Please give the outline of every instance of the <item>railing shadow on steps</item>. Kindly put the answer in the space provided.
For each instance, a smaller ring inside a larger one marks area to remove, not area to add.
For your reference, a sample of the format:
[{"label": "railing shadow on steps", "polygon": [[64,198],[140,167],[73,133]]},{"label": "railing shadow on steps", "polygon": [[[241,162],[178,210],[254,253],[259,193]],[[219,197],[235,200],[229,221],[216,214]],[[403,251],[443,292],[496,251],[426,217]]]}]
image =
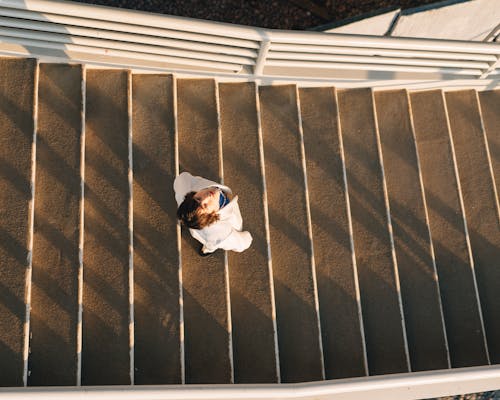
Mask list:
[{"label": "railing shadow on steps", "polygon": [[[116,179],[110,178],[110,183],[113,183],[115,180]],[[89,189],[89,188],[86,189],[88,193]],[[108,168],[104,167],[102,167],[106,169]],[[108,212],[104,213],[104,214],[108,214],[106,213]],[[58,177],[55,178],[58,179]],[[109,208],[108,211],[110,211]]]}]

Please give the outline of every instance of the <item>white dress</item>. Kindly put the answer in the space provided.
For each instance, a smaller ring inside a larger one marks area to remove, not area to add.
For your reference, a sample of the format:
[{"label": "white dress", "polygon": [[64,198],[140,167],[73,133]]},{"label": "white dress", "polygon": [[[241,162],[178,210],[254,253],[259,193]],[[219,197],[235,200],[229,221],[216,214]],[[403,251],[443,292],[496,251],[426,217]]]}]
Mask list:
[{"label": "white dress", "polygon": [[[197,240],[202,243],[204,247],[203,251],[209,253],[219,249],[229,250],[241,252],[250,247],[252,241],[252,237],[250,233],[246,231],[242,231],[242,219],[238,203],[238,196],[235,196],[227,205],[218,211],[219,219],[218,221],[202,229],[195,229],[189,228],[191,235]],[[176,201],[179,206],[183,201],[186,194],[193,191],[196,192],[202,189],[210,187],[217,187],[226,192],[232,193],[231,188],[198,176],[193,176],[187,172],[182,172],[174,181],[174,188]]]}]

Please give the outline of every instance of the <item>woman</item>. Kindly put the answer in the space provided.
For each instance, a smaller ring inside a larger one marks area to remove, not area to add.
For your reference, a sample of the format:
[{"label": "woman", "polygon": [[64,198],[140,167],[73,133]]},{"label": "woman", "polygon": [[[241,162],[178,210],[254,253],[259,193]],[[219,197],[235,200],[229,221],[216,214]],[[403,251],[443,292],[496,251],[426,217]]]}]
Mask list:
[{"label": "woman", "polygon": [[250,233],[242,230],[242,219],[237,200],[237,196],[231,199],[232,193],[231,188],[198,176],[193,176],[187,172],[183,172],[175,179],[174,184],[175,197],[178,205],[177,216],[182,223],[189,228],[191,235],[203,245],[199,252],[201,256],[207,256],[219,249],[241,252],[245,250],[251,245],[252,237]]}]

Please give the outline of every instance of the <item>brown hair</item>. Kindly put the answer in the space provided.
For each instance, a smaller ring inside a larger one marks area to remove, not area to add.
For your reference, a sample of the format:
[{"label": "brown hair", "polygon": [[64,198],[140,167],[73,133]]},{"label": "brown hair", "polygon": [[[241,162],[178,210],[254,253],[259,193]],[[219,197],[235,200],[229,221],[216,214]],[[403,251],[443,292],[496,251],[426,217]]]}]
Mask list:
[{"label": "brown hair", "polygon": [[219,220],[219,216],[216,212],[208,213],[204,212],[202,207],[200,206],[200,202],[193,198],[196,192],[190,192],[185,195],[184,201],[180,205],[177,211],[177,218],[185,225],[190,228],[195,229],[201,229],[209,225],[214,223]]}]

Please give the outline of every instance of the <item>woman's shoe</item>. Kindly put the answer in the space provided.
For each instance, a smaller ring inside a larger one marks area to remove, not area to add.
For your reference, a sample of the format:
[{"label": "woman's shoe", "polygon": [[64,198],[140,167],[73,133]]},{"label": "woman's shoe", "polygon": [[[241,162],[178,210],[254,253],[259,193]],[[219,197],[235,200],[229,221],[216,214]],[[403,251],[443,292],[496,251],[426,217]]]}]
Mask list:
[{"label": "woman's shoe", "polygon": [[212,252],[205,252],[203,251],[204,247],[203,245],[199,248],[198,253],[201,257],[206,257],[211,255],[216,251]]}]

